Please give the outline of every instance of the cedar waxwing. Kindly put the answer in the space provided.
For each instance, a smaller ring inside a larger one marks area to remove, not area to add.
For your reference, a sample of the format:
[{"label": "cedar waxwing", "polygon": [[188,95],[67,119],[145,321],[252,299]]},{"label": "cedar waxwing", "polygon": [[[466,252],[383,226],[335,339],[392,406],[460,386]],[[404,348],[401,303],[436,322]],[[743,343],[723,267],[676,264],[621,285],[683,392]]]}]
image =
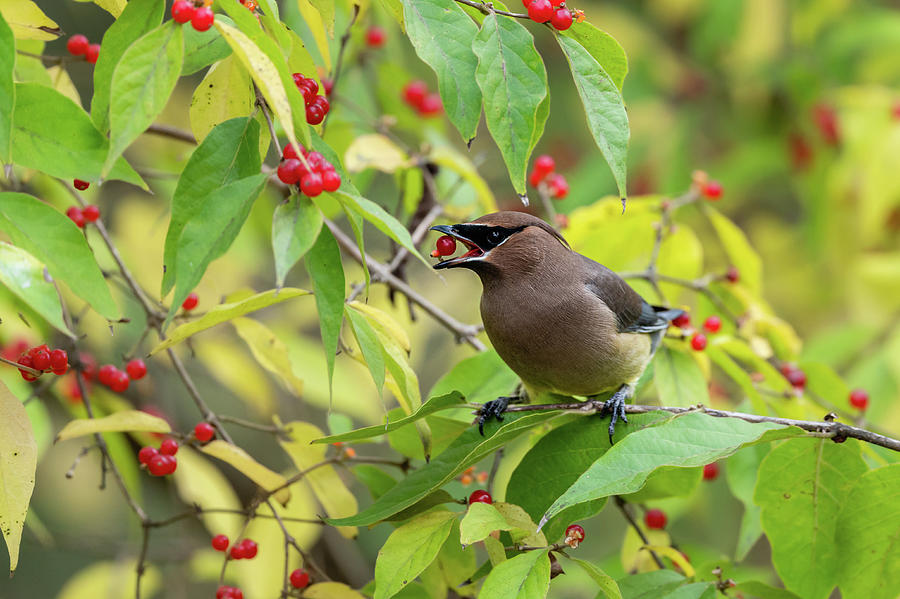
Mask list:
[{"label": "cedar waxwing", "polygon": [[[500,357],[520,377],[529,396],[542,392],[593,397],[604,392],[616,391],[603,405],[601,414],[610,413],[609,433],[611,442],[617,420],[627,421],[624,409],[626,400],[632,397],[636,383],[655,352],[671,320],[684,311],[650,306],[623,279],[606,267],[571,250],[564,238],[544,221],[525,213],[507,211],[485,215],[470,223],[435,226],[431,229],[447,234],[464,244],[467,250],[463,255],[436,263],[434,269],[462,267],[472,270],[480,277],[483,287],[480,309],[486,333]],[[482,432],[484,421],[494,415],[500,420],[509,403],[522,397],[502,397],[483,405],[479,413],[479,427]]]}]

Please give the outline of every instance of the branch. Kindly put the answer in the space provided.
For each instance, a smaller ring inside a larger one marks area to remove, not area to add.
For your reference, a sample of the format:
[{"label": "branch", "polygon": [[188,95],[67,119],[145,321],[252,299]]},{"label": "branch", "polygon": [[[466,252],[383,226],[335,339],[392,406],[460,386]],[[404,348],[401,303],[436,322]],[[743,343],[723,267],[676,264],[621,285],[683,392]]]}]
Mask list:
[{"label": "branch", "polygon": [[654,561],[660,569],[665,569],[665,565],[655,551],[648,548],[651,544],[648,538],[627,509],[625,502],[620,496],[616,495],[614,499],[617,506],[628,522],[634,529],[647,549],[650,553]]},{"label": "branch", "polygon": [[[797,427],[812,433],[817,437],[830,438],[840,443],[849,438],[853,438],[900,452],[900,440],[854,426],[832,421],[810,421],[766,416],[708,408],[700,405],[689,407],[672,407],[628,404],[624,407],[627,414],[638,414],[656,411],[664,411],[676,414],[699,412],[715,417],[736,418],[753,423],[767,422]],[[585,413],[599,411],[603,405],[603,401],[587,401],[582,402],[547,404],[510,405],[505,412],[518,412],[554,410]]]},{"label": "branch", "polygon": [[454,0],[457,2],[477,9],[486,15],[493,13],[510,17],[530,20],[530,18],[527,14],[515,13],[494,9],[492,3],[477,2],[472,0]]},{"label": "branch", "polygon": [[171,138],[193,144],[197,144],[198,142],[192,133],[176,127],[164,124],[154,123],[149,126],[145,132]]}]

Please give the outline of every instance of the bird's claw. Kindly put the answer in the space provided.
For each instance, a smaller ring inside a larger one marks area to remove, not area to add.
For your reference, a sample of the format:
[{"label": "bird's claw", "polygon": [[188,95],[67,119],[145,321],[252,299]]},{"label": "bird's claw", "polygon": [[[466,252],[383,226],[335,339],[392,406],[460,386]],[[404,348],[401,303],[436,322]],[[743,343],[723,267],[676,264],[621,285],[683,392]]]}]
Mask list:
[{"label": "bird's claw", "polygon": [[499,421],[503,421],[503,414],[506,410],[512,398],[504,396],[484,403],[479,410],[477,421],[480,435],[484,436],[483,428],[486,421],[492,417],[496,418]]},{"label": "bird's claw", "polygon": [[628,388],[623,386],[605,402],[600,410],[600,417],[610,414],[610,423],[608,429],[610,444],[613,445],[613,436],[615,432],[615,425],[620,419],[627,424],[628,422],[627,416],[625,411],[626,401],[628,394]]}]

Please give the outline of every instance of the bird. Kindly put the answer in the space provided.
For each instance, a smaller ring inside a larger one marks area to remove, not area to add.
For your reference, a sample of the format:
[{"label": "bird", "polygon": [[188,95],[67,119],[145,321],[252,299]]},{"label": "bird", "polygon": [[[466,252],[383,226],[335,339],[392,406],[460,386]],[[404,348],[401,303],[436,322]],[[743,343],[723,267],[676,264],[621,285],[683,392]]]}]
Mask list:
[{"label": "bird", "polygon": [[605,393],[614,392],[600,407],[600,415],[611,415],[608,430],[611,445],[618,420],[627,424],[626,401],[632,398],[639,378],[656,351],[671,321],[684,311],[649,304],[611,269],[572,250],[563,236],[543,220],[523,212],[504,211],[487,214],[469,222],[430,227],[465,245],[466,253],[434,264],[436,270],[463,268],[473,271],[483,283],[480,310],[485,332],[498,355],[521,380],[525,393],[502,397],[482,404],[477,422],[482,436],[484,423],[492,417],[502,421],[510,402],[526,401],[544,392],[568,396],[583,396],[592,401]]}]

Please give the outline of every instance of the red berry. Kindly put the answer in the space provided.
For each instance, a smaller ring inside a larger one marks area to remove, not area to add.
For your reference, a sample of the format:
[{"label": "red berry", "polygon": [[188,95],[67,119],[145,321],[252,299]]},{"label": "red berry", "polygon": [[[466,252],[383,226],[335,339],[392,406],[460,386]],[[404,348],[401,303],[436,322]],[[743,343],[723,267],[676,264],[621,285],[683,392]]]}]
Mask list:
[{"label": "red berry", "polygon": [[280,163],[277,170],[277,175],[280,181],[286,184],[291,185],[296,184],[299,180],[302,168],[302,164],[300,160],[296,158],[288,158]]},{"label": "red berry", "polygon": [[42,370],[42,371],[51,369],[51,359],[50,355],[47,351],[41,350],[31,355],[32,363],[32,367],[38,370]]},{"label": "red berry", "polygon": [[570,10],[564,6],[555,10],[552,15],[550,21],[552,26],[559,31],[563,31],[568,29],[572,26],[573,20],[573,16]]},{"label": "red berry", "polygon": [[428,92],[427,84],[420,80],[409,82],[403,89],[403,98],[408,104],[416,108],[420,108]]},{"label": "red berry", "polygon": [[87,49],[85,53],[85,58],[87,62],[94,64],[96,63],[99,57],[100,49],[101,48],[100,44],[90,44]]},{"label": "red berry", "polygon": [[82,213],[83,217],[86,222],[94,222],[99,219],[100,215],[100,211],[98,206],[94,205],[87,205],[82,209]]},{"label": "red berry", "polygon": [[159,454],[157,449],[149,446],[145,446],[139,451],[138,456],[139,461],[141,464],[148,465],[152,459]]},{"label": "red berry", "polygon": [[380,27],[376,26],[371,26],[366,33],[366,42],[369,47],[374,48],[379,48],[384,44],[386,37],[384,30]]},{"label": "red berry", "polygon": [[653,529],[663,529],[667,522],[667,518],[665,514],[662,510],[654,508],[649,510],[645,513],[645,523],[648,528]]},{"label": "red berry", "polygon": [[576,547],[585,537],[585,533],[583,527],[577,524],[573,524],[566,528],[565,535],[566,543],[571,545],[570,540],[575,543],[570,546]]},{"label": "red berry", "polygon": [[142,359],[133,359],[126,364],[126,372],[131,380],[138,380],[144,377],[148,371],[145,363]]},{"label": "red berry", "polygon": [[130,384],[130,380],[126,372],[116,369],[114,374],[112,376],[109,387],[112,391],[120,393],[126,391]]},{"label": "red berry", "polygon": [[215,435],[215,430],[213,426],[206,422],[199,422],[194,429],[194,435],[197,440],[203,443],[210,441]]},{"label": "red berry", "polygon": [[192,291],[186,298],[182,303],[182,307],[185,311],[189,311],[194,309],[198,304],[198,295]]},{"label": "red berry", "polygon": [[671,324],[682,329],[687,328],[690,324],[690,315],[686,312],[682,312],[671,321]]},{"label": "red berry", "polygon": [[896,101],[892,107],[891,111],[892,117],[896,120],[900,120],[900,101]]},{"label": "red berry", "polygon": [[[292,144],[289,143],[283,147],[282,155],[283,159],[298,159],[298,156]],[[306,151],[300,145],[300,151],[303,152]]]},{"label": "red berry", "polygon": [[249,539],[245,539],[240,543],[243,547],[244,557],[246,559],[253,559],[257,555],[258,551],[258,547],[257,543]]},{"label": "red berry", "polygon": [[533,187],[537,187],[545,179],[547,175],[540,172],[535,168],[529,175],[529,184]]},{"label": "red berry", "polygon": [[456,240],[452,237],[448,235],[444,235],[439,238],[436,243],[436,251],[439,256],[448,256],[453,254],[456,250]]},{"label": "red berry", "polygon": [[89,188],[90,184],[89,182],[78,179],[73,179],[73,185],[76,189],[81,191],[85,190]]},{"label": "red berry", "polygon": [[819,104],[813,107],[813,118],[825,142],[830,145],[836,145],[840,140],[840,136],[837,115],[835,111],[831,106],[824,104]]},{"label": "red berry", "polygon": [[66,214],[79,228],[83,228],[85,223],[84,216],[82,210],[76,206],[72,206],[67,209]]},{"label": "red berry", "polygon": [[341,184],[341,177],[335,170],[328,170],[322,173],[323,189],[325,191],[332,192],[338,190]]},{"label": "red berry", "polygon": [[216,599],[229,599],[231,595],[231,587],[225,585],[221,585],[223,586],[218,587],[216,594]]},{"label": "red berry", "polygon": [[223,534],[220,534],[213,537],[211,543],[212,547],[217,551],[221,551],[223,552],[227,549],[229,544],[229,540],[227,536]]},{"label": "red berry", "polygon": [[310,578],[309,573],[302,569],[296,569],[290,573],[290,580],[291,584],[294,588],[301,589],[305,588],[309,584]]},{"label": "red berry", "polygon": [[740,274],[737,268],[731,265],[725,275],[726,280],[731,283],[737,283],[740,278]]},{"label": "red berry", "polygon": [[701,351],[705,349],[707,345],[707,339],[705,335],[701,333],[695,333],[691,338],[691,346],[695,351]]},{"label": "red berry", "polygon": [[330,109],[330,103],[327,98],[323,95],[319,95],[314,98],[313,105],[317,105],[322,110],[324,114],[328,113]]},{"label": "red berry", "polygon": [[537,157],[534,162],[534,172],[539,174],[545,176],[555,170],[555,160],[550,155],[544,154]]},{"label": "red berry", "polygon": [[196,13],[196,9],[193,3],[187,0],[176,0],[172,6],[171,12],[173,20],[181,24],[187,23],[187,22],[192,20]]},{"label": "red berry", "polygon": [[68,369],[68,360],[67,351],[60,349],[55,349],[49,354],[50,362],[50,367],[55,374],[60,375],[64,374]]},{"label": "red berry", "polygon": [[334,81],[330,78],[321,78],[322,86],[323,90],[326,96],[330,96],[332,92]]},{"label": "red berry", "polygon": [[160,444],[159,452],[164,455],[168,455],[172,456],[176,455],[179,447],[179,444],[173,439],[166,439]]},{"label": "red berry", "polygon": [[[317,91],[314,86],[315,86],[314,80],[308,80],[304,79],[298,87],[298,89],[301,93],[303,95],[305,104],[308,105],[312,104],[317,96]],[[312,86],[307,84],[308,81],[313,83]]]},{"label": "red berry", "polygon": [[869,401],[869,395],[864,389],[854,389],[849,396],[849,402],[851,406],[860,410],[863,410],[867,409]]},{"label": "red berry", "polygon": [[554,9],[550,0],[532,0],[528,6],[528,15],[531,20],[540,23],[544,23],[550,20],[554,13]]},{"label": "red berry", "polygon": [[95,379],[97,375],[97,364],[92,355],[85,353],[80,354],[81,368],[81,373],[83,378],[88,381],[91,381]]},{"label": "red berry", "polygon": [[197,8],[191,19],[192,26],[196,31],[203,32],[208,30],[212,25],[214,21],[214,14],[211,8],[204,6]]},{"label": "red berry", "polygon": [[313,197],[320,195],[323,189],[323,179],[321,175],[317,173],[308,173],[301,178],[300,185],[301,191],[308,196]]},{"label": "red berry", "polygon": [[555,174],[550,176],[548,183],[551,197],[555,199],[563,199],[569,194],[569,186],[564,176],[559,174]]},{"label": "red berry", "polygon": [[[17,361],[18,364],[25,366],[29,368],[33,368],[33,359],[27,355],[22,355]],[[36,380],[39,375],[34,375],[27,371],[20,368],[20,373],[23,378],[27,381],[32,381]]]},{"label": "red berry", "polygon": [[308,87],[312,92],[313,100],[317,93],[318,95],[319,87],[317,83],[314,78],[303,78],[300,84],[301,86]]},{"label": "red berry", "polygon": [[114,366],[110,364],[107,364],[100,367],[97,374],[98,380],[100,383],[108,387],[111,386],[118,369]]},{"label": "red berry", "polygon": [[803,389],[807,382],[807,377],[805,373],[798,368],[794,368],[787,374],[787,378],[793,387],[797,389]]},{"label": "red berry", "polygon": [[75,34],[70,37],[67,42],[67,50],[74,56],[83,55],[87,52],[89,46],[89,42],[87,37],[81,34]]},{"label": "red berry", "polygon": [[443,110],[442,100],[439,94],[435,93],[431,93],[426,96],[419,107],[421,115],[426,116],[433,116],[441,114]]},{"label": "red berry", "polygon": [[723,190],[721,183],[712,179],[701,187],[701,192],[703,196],[710,200],[717,200],[721,197]]},{"label": "red berry", "polygon": [[798,133],[792,133],[788,139],[789,151],[793,168],[800,170],[807,168],[811,163],[813,159],[813,149],[807,141],[806,138]]},{"label": "red berry", "polygon": [[717,333],[721,328],[722,322],[719,316],[714,315],[709,317],[704,321],[703,326],[709,333]]},{"label": "red berry", "polygon": [[306,106],[306,117],[308,124],[317,125],[323,121],[325,117],[325,113],[319,105],[315,103],[313,103]]},{"label": "red berry", "polygon": [[491,494],[484,490],[476,490],[471,493],[468,499],[468,504],[470,505],[477,502],[483,503],[492,504],[492,499]]},{"label": "red berry", "polygon": [[232,546],[230,553],[230,558],[236,560],[242,559],[246,558],[245,547],[242,542]]},{"label": "red berry", "polygon": [[158,454],[152,458],[147,465],[149,473],[154,476],[164,476],[173,473],[177,466],[177,459],[173,456],[162,454]]},{"label": "red berry", "polygon": [[720,469],[719,464],[716,462],[704,465],[703,474],[703,479],[709,481],[715,480],[718,477]]}]

